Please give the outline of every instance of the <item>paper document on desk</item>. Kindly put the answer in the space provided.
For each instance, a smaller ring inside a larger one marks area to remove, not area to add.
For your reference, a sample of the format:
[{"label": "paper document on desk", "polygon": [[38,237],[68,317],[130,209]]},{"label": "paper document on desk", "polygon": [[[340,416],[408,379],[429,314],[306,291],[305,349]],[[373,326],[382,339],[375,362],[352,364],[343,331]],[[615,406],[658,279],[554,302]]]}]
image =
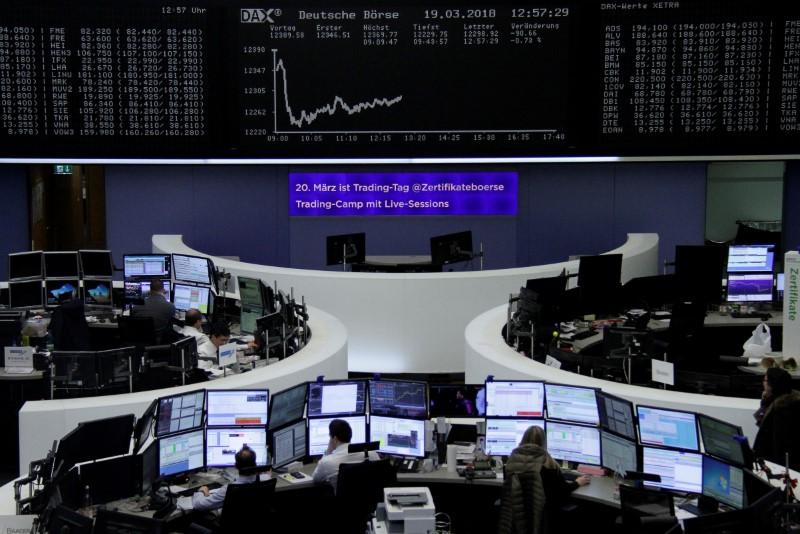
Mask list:
[{"label": "paper document on desk", "polygon": [[307,475],[302,478],[295,477],[290,473],[287,473],[278,475],[281,479],[292,484],[313,484],[313,479],[311,476]]},{"label": "paper document on desk", "polygon": [[193,510],[192,497],[190,496],[187,497],[179,497],[176,503],[177,507],[182,510]]},{"label": "paper document on desk", "polygon": [[456,459],[462,461],[470,462],[474,460],[475,455],[476,445],[475,444],[471,444],[466,446],[462,445],[457,446],[456,453]]}]

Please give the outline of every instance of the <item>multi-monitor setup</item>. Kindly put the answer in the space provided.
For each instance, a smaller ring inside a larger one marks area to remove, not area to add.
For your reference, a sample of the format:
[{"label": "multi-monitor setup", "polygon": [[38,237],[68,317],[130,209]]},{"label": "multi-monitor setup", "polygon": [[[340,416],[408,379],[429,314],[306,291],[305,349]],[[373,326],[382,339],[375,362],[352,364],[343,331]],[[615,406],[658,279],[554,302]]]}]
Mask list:
[{"label": "multi-monitor setup", "polygon": [[213,310],[213,293],[212,288],[215,282],[214,267],[209,258],[177,254],[135,254],[123,256],[124,292],[126,304],[143,304],[150,292],[150,285],[153,279],[161,280],[165,290],[165,298],[173,302],[177,310],[182,311],[197,309],[204,314],[210,314]]},{"label": "multi-monitor setup", "polygon": [[82,297],[87,305],[93,308],[112,308],[112,282],[113,268],[110,251],[106,250],[80,250],[74,251],[43,252],[39,251],[13,253],[8,255],[9,269],[9,307],[17,309],[31,309],[52,308],[67,300]]},{"label": "multi-monitor setup", "polygon": [[645,485],[672,491],[709,496],[734,509],[740,509],[746,505],[743,481],[747,449],[741,428],[702,414],[641,405],[634,407],[631,402],[591,388],[530,381],[492,381],[486,383],[486,453],[493,455],[509,455],[519,444],[523,434],[530,426],[540,426],[545,432],[548,450],[553,459],[603,467],[619,474],[642,472],[657,476],[658,481],[645,481]]}]

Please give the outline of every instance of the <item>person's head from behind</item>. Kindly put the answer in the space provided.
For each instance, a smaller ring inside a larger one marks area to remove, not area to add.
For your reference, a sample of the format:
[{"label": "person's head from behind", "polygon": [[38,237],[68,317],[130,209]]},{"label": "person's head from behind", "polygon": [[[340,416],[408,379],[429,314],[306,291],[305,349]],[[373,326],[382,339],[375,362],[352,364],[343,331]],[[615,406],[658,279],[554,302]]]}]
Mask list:
[{"label": "person's head from behind", "polygon": [[545,456],[544,467],[551,469],[553,468],[557,468],[557,464],[547,451],[546,438],[546,434],[542,427],[531,425],[524,433],[520,441],[519,446],[531,445],[540,447],[543,451]]},{"label": "person's head from behind", "polygon": [[226,323],[222,321],[217,321],[211,325],[209,337],[210,340],[217,348],[228,343],[230,339],[230,330]]},{"label": "person's head from behind", "polygon": [[198,330],[200,330],[202,326],[202,321],[203,317],[200,311],[192,308],[186,311],[185,318],[185,322],[186,326],[192,327]]},{"label": "person's head from behind", "polygon": [[766,396],[769,397],[776,398],[792,391],[792,377],[786,370],[776,367],[770,367],[766,372],[763,383]]},{"label": "person's head from behind", "polygon": [[334,419],[329,424],[329,432],[331,449],[335,448],[343,444],[349,444],[352,438],[352,429],[347,421],[339,419]]},{"label": "person's head from behind", "polygon": [[155,278],[150,281],[150,295],[156,294],[164,296],[165,290],[162,280],[157,278]]},{"label": "person's head from behind", "polygon": [[250,448],[245,444],[235,455],[235,467],[240,473],[245,470],[256,467],[257,460],[255,451]]}]

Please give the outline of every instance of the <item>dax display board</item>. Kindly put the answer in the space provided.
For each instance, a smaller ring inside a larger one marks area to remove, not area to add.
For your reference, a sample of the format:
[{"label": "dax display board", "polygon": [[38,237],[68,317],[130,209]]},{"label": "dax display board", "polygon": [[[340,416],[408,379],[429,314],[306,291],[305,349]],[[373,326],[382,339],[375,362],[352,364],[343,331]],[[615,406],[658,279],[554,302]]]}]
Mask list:
[{"label": "dax display board", "polygon": [[622,2],[617,0],[486,3],[463,0],[330,3],[316,0],[230,3],[221,0],[70,2],[69,9],[53,0],[10,0],[0,5],[0,158],[309,158],[412,158],[792,154],[800,137],[800,6],[743,0]]}]

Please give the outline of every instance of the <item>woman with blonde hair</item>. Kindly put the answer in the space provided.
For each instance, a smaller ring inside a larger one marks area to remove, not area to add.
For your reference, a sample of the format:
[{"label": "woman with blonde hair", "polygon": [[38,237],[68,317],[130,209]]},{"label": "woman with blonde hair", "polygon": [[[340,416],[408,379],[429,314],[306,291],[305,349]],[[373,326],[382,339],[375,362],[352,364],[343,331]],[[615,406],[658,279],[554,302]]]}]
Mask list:
[{"label": "woman with blonde hair", "polygon": [[546,437],[543,429],[538,426],[531,426],[525,431],[518,447],[514,449],[505,466],[504,490],[501,506],[498,532],[502,534],[543,534],[551,530],[558,521],[559,510],[573,490],[579,487],[590,483],[590,478],[584,475],[571,482],[565,479],[556,461],[551,457],[546,448]]}]

